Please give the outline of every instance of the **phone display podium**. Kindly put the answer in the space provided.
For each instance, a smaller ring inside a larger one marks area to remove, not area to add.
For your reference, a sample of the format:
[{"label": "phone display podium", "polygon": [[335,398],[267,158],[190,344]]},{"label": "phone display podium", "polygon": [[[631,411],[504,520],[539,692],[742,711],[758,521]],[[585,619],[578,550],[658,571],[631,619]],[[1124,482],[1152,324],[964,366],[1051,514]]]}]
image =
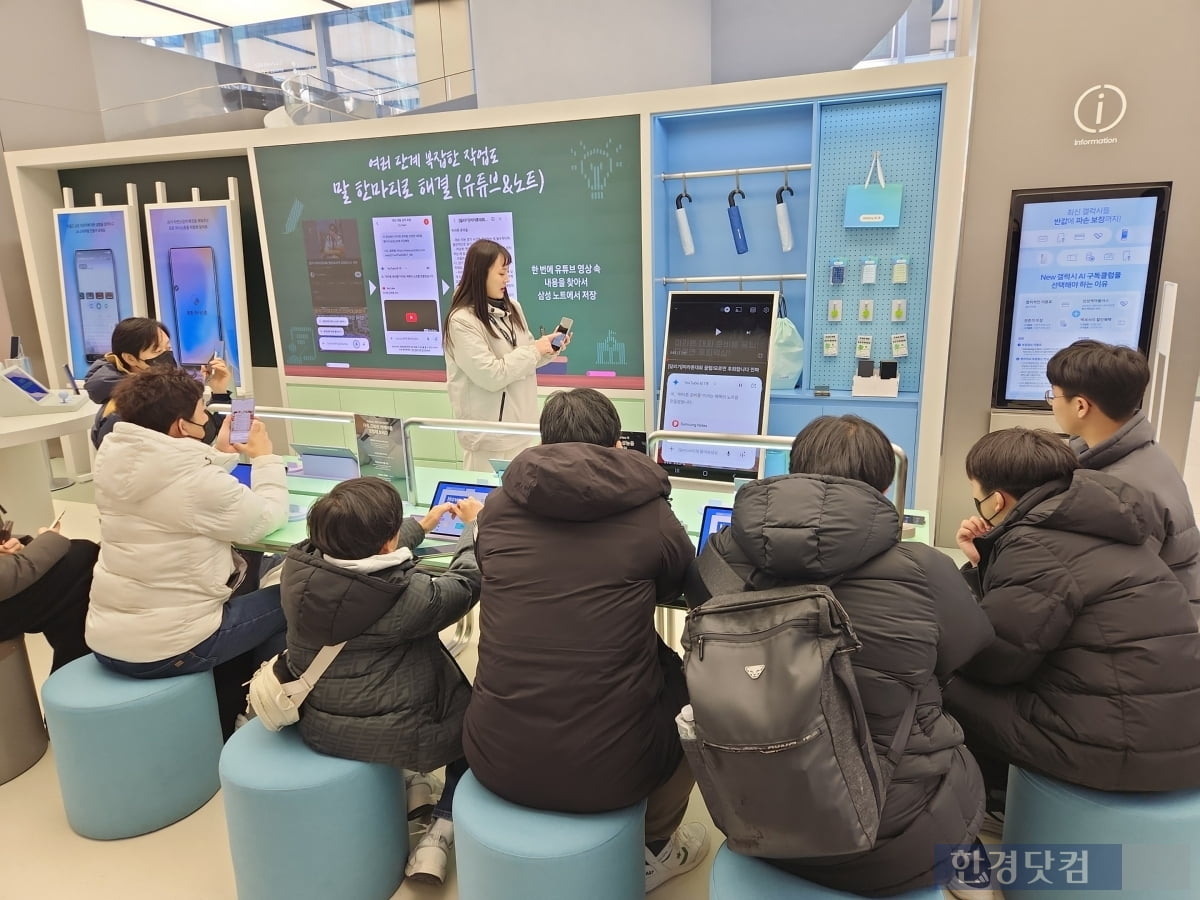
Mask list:
[{"label": "phone display podium", "polygon": [[48,399],[53,399],[54,407],[37,403],[33,414],[12,414],[0,408],[0,502],[8,510],[16,534],[35,534],[38,527],[50,525],[54,518],[50,489],[51,474],[44,442],[49,439],[84,431],[91,425],[98,407],[83,396],[71,395],[72,405],[62,405],[55,391]]}]

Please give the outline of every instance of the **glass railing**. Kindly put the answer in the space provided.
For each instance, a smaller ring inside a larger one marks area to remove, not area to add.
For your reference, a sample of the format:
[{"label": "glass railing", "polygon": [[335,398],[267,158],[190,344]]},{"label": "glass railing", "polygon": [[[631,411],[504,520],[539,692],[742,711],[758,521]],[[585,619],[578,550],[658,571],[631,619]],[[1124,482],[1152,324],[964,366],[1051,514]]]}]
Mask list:
[{"label": "glass railing", "polygon": [[[285,104],[284,90],[278,85],[255,84],[248,82],[232,82],[198,87],[157,98],[100,109],[106,140],[114,140],[182,133],[195,133],[199,130],[221,131],[238,127],[229,118],[230,113],[246,113],[241,128],[261,127],[264,114]],[[196,120],[213,119],[211,129],[197,129]]]},{"label": "glass railing", "polygon": [[348,89],[323,80],[310,73],[299,73],[282,81],[284,106],[292,122],[299,125],[391,117],[408,113],[435,105],[442,106],[469,97],[474,92],[473,69],[443,76],[428,81],[386,90],[362,90]]},{"label": "glass railing", "polygon": [[[398,89],[377,92],[346,90],[304,73],[287,78],[281,85],[238,81],[198,87],[161,97],[101,109],[106,140],[263,127],[266,114],[282,107],[286,112],[285,124],[301,125],[388,117],[408,113],[474,106],[473,69]],[[198,127],[198,121],[211,120],[209,128]],[[230,115],[241,114],[241,122]]]}]

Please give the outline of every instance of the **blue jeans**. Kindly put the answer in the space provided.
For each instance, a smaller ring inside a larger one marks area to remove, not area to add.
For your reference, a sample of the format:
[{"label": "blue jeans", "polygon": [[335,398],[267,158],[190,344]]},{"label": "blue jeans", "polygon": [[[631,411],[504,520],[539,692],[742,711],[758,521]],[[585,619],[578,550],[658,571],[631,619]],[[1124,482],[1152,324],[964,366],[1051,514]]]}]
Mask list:
[{"label": "blue jeans", "polygon": [[221,625],[213,634],[189,650],[167,659],[151,662],[134,663],[115,659],[96,653],[98,660],[108,668],[121,674],[141,678],[160,678],[206,671],[252,650],[257,665],[286,649],[286,620],[281,607],[280,590],[278,586],[261,589],[229,600],[224,606]]}]

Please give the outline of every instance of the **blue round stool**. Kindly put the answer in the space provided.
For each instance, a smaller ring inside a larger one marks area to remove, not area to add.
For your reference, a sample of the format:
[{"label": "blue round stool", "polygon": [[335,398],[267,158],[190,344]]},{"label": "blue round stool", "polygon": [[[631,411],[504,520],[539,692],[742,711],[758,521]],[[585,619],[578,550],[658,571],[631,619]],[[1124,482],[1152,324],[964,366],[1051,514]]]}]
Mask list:
[{"label": "blue round stool", "polygon": [[644,803],[611,813],[573,814],[534,810],[516,805],[491,794],[469,773],[460,781],[454,796],[454,822],[459,900],[641,900],[645,897]]},{"label": "blue round stool", "polygon": [[220,757],[220,776],[238,900],[388,900],[402,882],[408,851],[408,827],[403,772],[395,767],[325,756],[306,746],[296,726],[271,733],[255,718],[234,733]]},{"label": "blue round stool", "polygon": [[126,838],[158,830],[185,817],[204,805],[219,789],[217,766],[223,742],[211,672],[156,679],[135,679],[109,671],[89,654],[53,672],[42,687],[42,698],[65,810],[70,827],[81,836],[104,840]]},{"label": "blue round stool", "polygon": [[[760,860],[735,853],[723,842],[714,858],[711,870],[709,900],[839,900],[854,900],[861,896],[817,885],[775,868]],[[945,896],[941,888],[936,886],[914,890],[894,897],[891,900],[941,900]]]},{"label": "blue round stool", "polygon": [[[1010,766],[1005,816],[1004,843],[1045,845],[1114,844],[1122,845],[1122,895],[1147,900],[1193,900],[1200,895],[1200,790],[1159,793],[1119,793],[1098,791],[1065,783]],[[1062,900],[1066,895],[1063,890],[1032,890],[1010,891],[1019,900]],[[1090,862],[1093,878],[1098,867],[1096,859]]]}]

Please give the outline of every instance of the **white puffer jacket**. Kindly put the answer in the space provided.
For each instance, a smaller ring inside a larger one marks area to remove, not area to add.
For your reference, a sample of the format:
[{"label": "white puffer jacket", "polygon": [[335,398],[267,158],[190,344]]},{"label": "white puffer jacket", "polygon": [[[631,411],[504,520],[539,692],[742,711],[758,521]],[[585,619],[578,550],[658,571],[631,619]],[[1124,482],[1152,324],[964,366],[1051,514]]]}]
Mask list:
[{"label": "white puffer jacket", "polygon": [[[449,399],[454,417],[459,419],[534,424],[539,420],[537,397],[536,369],[553,359],[553,355],[540,355],[527,327],[515,326],[511,316],[502,310],[494,310],[490,317],[499,336],[493,338],[478,317],[468,310],[461,309],[450,315],[447,327],[446,363]],[[458,435],[463,448],[470,451],[521,449],[529,445],[532,438],[515,435],[463,432]],[[510,303],[520,312],[522,321],[527,322],[520,304],[510,298]]]},{"label": "white puffer jacket", "polygon": [[200,644],[220,627],[224,603],[230,598],[229,578],[234,570],[231,543],[253,543],[288,522],[288,492],[282,458],[273,454],[253,459],[250,490],[229,474],[239,459],[191,438],[177,438],[120,421],[98,450],[94,467],[96,502],[101,521],[101,550],[94,572],[85,634],[88,645],[96,652],[128,662],[151,662],[170,658]]}]

